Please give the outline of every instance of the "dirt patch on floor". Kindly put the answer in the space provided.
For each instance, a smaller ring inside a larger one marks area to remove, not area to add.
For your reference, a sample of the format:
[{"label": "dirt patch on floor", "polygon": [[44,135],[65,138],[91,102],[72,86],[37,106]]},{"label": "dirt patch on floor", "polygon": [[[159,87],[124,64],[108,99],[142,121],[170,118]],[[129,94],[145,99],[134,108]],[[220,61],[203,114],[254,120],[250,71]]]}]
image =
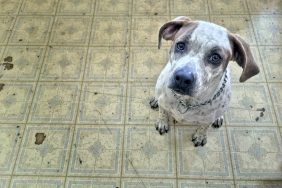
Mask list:
[{"label": "dirt patch on floor", "polygon": [[0,91],[2,91],[5,85],[6,84],[0,83]]},{"label": "dirt patch on floor", "polygon": [[13,69],[13,66],[15,66],[11,63],[4,63],[2,64],[4,68],[4,70],[9,70]]},{"label": "dirt patch on floor", "polygon": [[36,133],[35,136],[36,139],[35,142],[36,145],[41,145],[44,141],[46,137],[45,133]]}]

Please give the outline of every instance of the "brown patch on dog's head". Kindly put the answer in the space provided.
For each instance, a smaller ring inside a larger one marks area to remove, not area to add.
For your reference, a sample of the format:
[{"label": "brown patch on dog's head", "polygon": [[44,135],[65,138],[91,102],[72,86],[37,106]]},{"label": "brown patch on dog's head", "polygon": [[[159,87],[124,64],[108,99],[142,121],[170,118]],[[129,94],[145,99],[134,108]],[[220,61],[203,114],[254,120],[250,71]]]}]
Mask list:
[{"label": "brown patch on dog's head", "polygon": [[239,81],[242,82],[243,82],[259,73],[260,72],[259,68],[255,62],[249,46],[239,35],[233,34],[229,34],[229,38],[231,43],[233,55],[232,56],[232,60],[236,61],[237,62],[239,66],[243,68],[243,71],[240,77]]}]

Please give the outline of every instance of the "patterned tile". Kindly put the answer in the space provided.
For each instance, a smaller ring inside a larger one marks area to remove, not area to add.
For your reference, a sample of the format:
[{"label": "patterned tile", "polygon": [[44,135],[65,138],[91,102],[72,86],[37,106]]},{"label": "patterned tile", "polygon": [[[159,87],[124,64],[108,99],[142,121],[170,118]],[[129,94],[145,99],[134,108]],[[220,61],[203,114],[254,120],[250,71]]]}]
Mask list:
[{"label": "patterned tile", "polygon": [[99,124],[122,124],[124,121],[124,114],[125,92],[125,84],[121,83],[85,83],[83,87],[82,94],[80,102],[80,109],[79,114],[78,123],[83,124],[94,124],[92,123]]},{"label": "patterned tile", "polygon": [[0,14],[17,14],[22,1],[20,0],[0,0],[0,5],[1,9],[0,10]]},{"label": "patterned tile", "polygon": [[91,17],[86,16],[80,17],[76,17],[60,16],[62,17],[57,17],[55,23],[54,22],[54,27],[52,31],[50,42],[53,45],[86,45],[88,44],[89,32],[91,21]]},{"label": "patterned tile", "polygon": [[123,132],[123,128],[120,126],[113,125],[115,126],[108,125],[100,126],[88,126],[84,125],[76,127],[75,138],[71,159],[69,171],[70,175],[82,176],[93,175],[97,176],[101,175],[109,177],[109,176],[114,177],[120,176],[121,162],[122,146]]},{"label": "patterned tile", "polygon": [[281,68],[282,62],[282,47],[280,46],[263,46],[265,47],[260,47],[259,50],[261,55],[262,61],[266,75],[267,80],[273,82],[282,82],[282,72]]},{"label": "patterned tile", "polygon": [[53,21],[52,17],[46,16],[22,16],[18,17],[11,36],[9,43],[11,44],[32,45],[43,45],[47,43],[47,41],[52,23],[53,23]]},{"label": "patterned tile", "polygon": [[70,80],[77,81],[82,79],[82,75],[84,70],[86,57],[86,48],[78,47],[55,47],[51,48],[48,48],[48,49],[43,66],[41,73],[41,80],[63,80],[68,81]]},{"label": "patterned tile", "polygon": [[63,188],[64,186],[64,178],[50,177],[35,177],[37,176],[31,177],[20,176],[18,177],[16,176],[12,178],[12,179],[10,187],[15,188],[40,188]]},{"label": "patterned tile", "polygon": [[20,9],[20,14],[30,14],[34,15],[39,14],[54,15],[55,13],[58,1],[59,0],[24,0],[21,10]]},{"label": "patterned tile", "polygon": [[92,30],[91,45],[96,46],[124,46],[128,43],[128,39],[129,19],[126,17],[117,16],[111,17],[98,17],[98,16],[94,18],[94,21]]},{"label": "patterned tile", "polygon": [[0,111],[0,123],[4,123],[8,122],[13,123],[23,123],[27,120],[26,119],[30,106],[32,97],[34,90],[34,84],[32,83],[15,83],[1,82],[1,87],[2,85],[0,92],[0,102],[1,106]]},{"label": "patterned tile", "polygon": [[122,179],[122,184],[121,188],[157,188],[176,188],[176,185],[175,180],[169,179],[161,179],[159,178],[155,180],[150,179],[138,178],[139,179],[131,178],[126,178]]},{"label": "patterned tile", "polygon": [[133,14],[146,15],[168,15],[169,13],[169,1],[167,0],[147,0],[141,1],[137,0],[133,0]]},{"label": "patterned tile", "polygon": [[39,83],[34,99],[29,120],[29,122],[38,123],[74,123],[76,115],[77,104],[80,91],[80,83]]},{"label": "patterned tile", "polygon": [[233,84],[232,88],[232,92],[231,101],[229,109],[226,113],[226,119],[227,125],[237,125],[242,126],[240,125],[255,126],[276,126],[275,115],[274,111],[272,107],[269,92],[266,84],[254,83],[240,83],[236,84]]},{"label": "patterned tile", "polygon": [[9,183],[10,179],[10,177],[1,176],[0,179],[0,187],[3,188],[8,188]]},{"label": "patterned tile", "polygon": [[188,0],[190,1],[184,0],[172,0],[171,3],[171,8],[172,14],[176,14],[189,16],[190,17],[189,15],[207,15],[208,13],[208,7],[207,0]]},{"label": "patterned tile", "polygon": [[[250,48],[253,56],[256,62],[260,69],[260,73],[257,75],[253,77],[246,81],[249,83],[256,82],[254,83],[259,83],[266,82],[265,75],[263,69],[264,69],[262,64],[258,49],[256,46],[251,46]],[[236,62],[232,61],[230,62],[229,63],[229,67],[231,67],[231,79],[232,83],[239,83],[239,79],[241,75],[243,70]]]},{"label": "patterned tile", "polygon": [[181,188],[234,188],[234,185],[232,181],[216,180],[179,180],[178,183],[178,187]]},{"label": "patterned tile", "polygon": [[163,48],[160,50],[157,49],[152,47],[148,48],[143,48],[139,47],[141,48],[131,48],[130,57],[130,79],[133,80],[138,81],[143,80],[156,81],[161,71],[167,63],[168,59],[169,50],[167,48]]},{"label": "patterned tile", "polygon": [[71,137],[73,130],[70,126],[65,126],[55,125],[57,126],[44,125],[36,126],[32,125],[28,125],[26,129],[20,151],[15,170],[15,174],[23,174],[25,175],[30,174],[37,175],[41,174],[58,175],[62,175],[66,173],[67,163],[70,149]]},{"label": "patterned tile", "polygon": [[191,140],[192,135],[195,131],[195,128],[189,127],[178,127],[176,135],[177,145],[177,154],[178,158],[177,162],[178,170],[178,177],[182,177],[213,178],[228,179],[232,177],[232,173],[231,168],[225,131],[224,129],[214,130],[208,130],[208,136],[207,134],[208,141],[205,147],[195,147]]},{"label": "patterned tile", "polygon": [[248,7],[251,14],[281,14],[282,12],[282,1],[280,0],[257,0],[255,1],[251,0],[247,0]]},{"label": "patterned tile", "polygon": [[175,177],[176,175],[175,167],[174,162],[175,162],[174,143],[174,128],[172,127],[168,134],[160,135],[155,129],[154,124],[150,124],[146,126],[126,126],[125,137],[125,141],[123,163],[123,176],[140,177],[138,176],[159,177]]},{"label": "patterned tile", "polygon": [[265,181],[237,181],[235,182],[236,186],[236,188],[281,188],[282,186],[282,181],[269,181],[263,180]]},{"label": "patterned tile", "polygon": [[131,0],[97,0],[97,5],[96,14],[99,15],[127,15],[130,13],[131,7]]},{"label": "patterned tile", "polygon": [[[13,17],[0,16],[0,45],[2,45],[6,44],[7,41],[10,35],[14,22],[15,18]],[[1,5],[1,1],[0,3]]]},{"label": "patterned tile", "polygon": [[[14,165],[21,138],[22,138],[23,130],[23,126],[15,125],[6,125],[0,124],[0,174],[10,174],[12,173],[12,169]],[[1,188],[1,184],[0,182],[0,186]],[[0,181],[1,183],[1,178]]]},{"label": "patterned tile", "polygon": [[[133,17],[132,23],[131,34],[131,44],[137,46],[135,45],[144,46],[155,46],[157,49],[158,41],[158,33],[161,26],[166,23],[170,19],[167,17],[160,17],[154,16],[156,17]],[[163,41],[162,45],[164,46],[168,44]]]},{"label": "patterned tile", "polygon": [[256,43],[255,37],[254,34],[250,17],[247,15],[220,15],[218,16],[211,16],[211,21],[222,26],[227,28],[230,32],[238,34],[244,39],[251,45],[255,45]]},{"label": "patterned tile", "polygon": [[63,15],[92,15],[94,10],[95,0],[62,0],[59,5],[58,12],[58,14]]},{"label": "patterned tile", "polygon": [[252,16],[252,19],[256,36],[258,41],[258,44],[263,45],[281,45],[282,43],[282,31],[281,33],[282,27],[282,16],[280,15],[262,16],[264,15],[255,15],[257,16]]},{"label": "patterned tile", "polygon": [[12,57],[12,61],[11,64],[13,64],[13,68],[9,70],[5,71],[1,78],[1,80],[19,80],[24,81],[22,80],[31,81],[36,81],[38,78],[44,55],[45,49],[44,47],[35,47],[31,46],[27,47],[19,46],[10,46],[6,48],[2,61],[3,63],[5,58]]},{"label": "patterned tile", "polygon": [[155,84],[149,83],[143,83],[139,82],[141,83],[131,83],[129,86],[129,91],[127,105],[127,111],[126,122],[130,124],[154,124],[158,117],[158,112],[154,110],[151,109],[149,104],[150,98],[154,96],[154,94]]},{"label": "patterned tile", "polygon": [[67,178],[66,185],[66,187],[71,188],[118,188],[120,184],[120,179],[118,178],[113,179],[113,178],[76,178]]},{"label": "patterned tile", "polygon": [[230,141],[230,145],[233,163],[234,173],[236,179],[281,179],[282,175],[281,169],[282,155],[282,149],[281,136],[278,129],[273,127],[268,127],[262,128],[253,127],[249,128],[228,128],[229,137]]},{"label": "patterned tile", "polygon": [[270,93],[272,98],[273,104],[276,114],[278,122],[278,124],[282,126],[282,83],[270,83],[269,85]]},{"label": "patterned tile", "polygon": [[104,48],[98,47],[100,48],[91,48],[89,49],[87,65],[86,70],[85,77],[84,81],[85,80],[99,81],[97,80],[105,81],[126,81],[127,77],[128,55],[128,53],[126,49],[118,47]]},{"label": "patterned tile", "polygon": [[234,1],[226,0],[208,0],[210,8],[210,13],[213,14],[246,14],[247,12],[247,8],[246,4],[244,0],[238,0]]}]

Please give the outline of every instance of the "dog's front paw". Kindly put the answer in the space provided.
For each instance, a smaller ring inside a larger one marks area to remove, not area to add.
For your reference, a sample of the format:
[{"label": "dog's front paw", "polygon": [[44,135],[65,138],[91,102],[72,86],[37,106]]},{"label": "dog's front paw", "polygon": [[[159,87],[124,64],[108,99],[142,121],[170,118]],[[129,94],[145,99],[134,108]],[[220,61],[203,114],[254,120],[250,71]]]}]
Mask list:
[{"label": "dog's front paw", "polygon": [[169,130],[169,126],[167,122],[160,120],[155,124],[156,129],[160,134],[161,135],[168,132]]},{"label": "dog's front paw", "polygon": [[158,107],[158,100],[154,97],[151,98],[149,103],[152,109],[157,109]]},{"label": "dog's front paw", "polygon": [[212,125],[213,128],[220,128],[223,124],[223,116],[222,116],[218,118]]},{"label": "dog's front paw", "polygon": [[207,143],[207,139],[206,135],[197,133],[193,134],[192,138],[192,142],[193,142],[195,147],[202,146],[203,146]]}]

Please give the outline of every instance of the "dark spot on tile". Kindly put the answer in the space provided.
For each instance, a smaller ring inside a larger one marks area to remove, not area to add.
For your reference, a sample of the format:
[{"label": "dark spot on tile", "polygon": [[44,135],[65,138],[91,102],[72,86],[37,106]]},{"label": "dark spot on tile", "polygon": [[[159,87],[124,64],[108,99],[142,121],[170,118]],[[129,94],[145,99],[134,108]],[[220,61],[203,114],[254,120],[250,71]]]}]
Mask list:
[{"label": "dark spot on tile", "polygon": [[20,133],[17,133],[17,136],[20,136]]},{"label": "dark spot on tile", "polygon": [[45,133],[36,133],[35,136],[36,139],[35,144],[37,145],[41,145],[44,141],[46,137]]},{"label": "dark spot on tile", "polygon": [[19,128],[21,126],[16,126],[16,128]]},{"label": "dark spot on tile", "polygon": [[154,15],[158,15],[157,11],[156,13],[155,11]]},{"label": "dark spot on tile", "polygon": [[41,56],[37,55],[37,59],[38,58]]},{"label": "dark spot on tile", "polygon": [[261,140],[259,137],[258,140]]},{"label": "dark spot on tile", "polygon": [[61,35],[65,35],[66,34],[63,30],[63,32],[61,32]]},{"label": "dark spot on tile", "polygon": [[7,56],[5,59],[4,57],[4,61],[7,62],[12,62],[13,61],[13,57],[11,56]]},{"label": "dark spot on tile", "polygon": [[53,48],[54,47],[50,45],[49,48]]},{"label": "dark spot on tile", "polygon": [[19,39],[19,42],[23,41],[23,39]]},{"label": "dark spot on tile", "polygon": [[274,76],[271,78],[275,79],[277,77]]},{"label": "dark spot on tile", "polygon": [[82,164],[82,160],[83,159],[79,158],[79,163]]},{"label": "dark spot on tile", "polygon": [[4,70],[9,70],[13,69],[13,66],[15,66],[11,63],[3,63],[2,65],[4,66]]},{"label": "dark spot on tile", "polygon": [[263,117],[264,116],[264,112],[260,112],[260,117]]},{"label": "dark spot on tile", "polygon": [[98,93],[99,92],[94,92],[94,95],[97,95]]},{"label": "dark spot on tile", "polygon": [[5,85],[6,84],[0,83],[0,91],[2,91]]},{"label": "dark spot on tile", "polygon": [[255,121],[258,121],[259,119],[259,117],[257,117],[256,116]]},{"label": "dark spot on tile", "polygon": [[251,106],[250,104],[250,108],[253,108],[252,104]]},{"label": "dark spot on tile", "polygon": [[47,163],[48,164],[50,164],[49,160]]}]

